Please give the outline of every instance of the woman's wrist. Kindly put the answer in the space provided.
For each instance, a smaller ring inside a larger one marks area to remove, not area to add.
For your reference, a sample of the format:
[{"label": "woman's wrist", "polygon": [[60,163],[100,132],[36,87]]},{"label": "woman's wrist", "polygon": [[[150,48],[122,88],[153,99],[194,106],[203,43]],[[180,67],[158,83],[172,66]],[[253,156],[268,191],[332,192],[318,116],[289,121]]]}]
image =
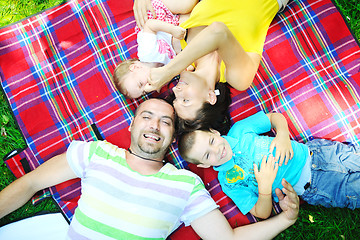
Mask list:
[{"label": "woman's wrist", "polygon": [[171,79],[170,80],[178,74],[180,73],[177,73],[176,68],[175,66],[172,66],[171,61],[166,65],[165,65],[162,67],[163,69],[164,74],[166,74],[167,78]]}]

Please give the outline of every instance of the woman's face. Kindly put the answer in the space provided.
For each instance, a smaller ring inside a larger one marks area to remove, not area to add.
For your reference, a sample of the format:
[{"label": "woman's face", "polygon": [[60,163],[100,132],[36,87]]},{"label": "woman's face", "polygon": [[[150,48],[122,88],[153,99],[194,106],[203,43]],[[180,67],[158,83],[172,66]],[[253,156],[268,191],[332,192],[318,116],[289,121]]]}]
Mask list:
[{"label": "woman's face", "polygon": [[194,72],[184,71],[180,74],[180,79],[177,85],[172,89],[175,95],[175,99],[173,102],[174,107],[177,114],[181,119],[191,120],[195,119],[197,111],[201,108],[204,102],[208,101],[207,97],[208,95],[208,88],[205,81],[198,76]]}]

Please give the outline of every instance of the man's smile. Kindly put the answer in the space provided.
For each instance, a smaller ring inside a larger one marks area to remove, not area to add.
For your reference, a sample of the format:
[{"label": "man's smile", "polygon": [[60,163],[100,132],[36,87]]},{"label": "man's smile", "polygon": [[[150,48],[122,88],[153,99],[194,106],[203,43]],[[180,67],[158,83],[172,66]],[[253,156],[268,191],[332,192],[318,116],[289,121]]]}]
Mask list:
[{"label": "man's smile", "polygon": [[159,140],[160,142],[161,137],[157,136],[159,135],[153,134],[143,134],[144,138],[158,142]]}]

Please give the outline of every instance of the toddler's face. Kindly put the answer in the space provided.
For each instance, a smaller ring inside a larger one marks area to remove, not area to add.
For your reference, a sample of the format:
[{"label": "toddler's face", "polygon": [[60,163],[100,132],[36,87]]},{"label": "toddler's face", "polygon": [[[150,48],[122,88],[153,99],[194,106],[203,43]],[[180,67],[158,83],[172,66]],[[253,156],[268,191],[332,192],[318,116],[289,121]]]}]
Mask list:
[{"label": "toddler's face", "polygon": [[188,157],[199,160],[202,164],[197,165],[200,167],[218,166],[228,161],[232,158],[232,151],[230,146],[228,142],[222,137],[221,137],[219,132],[215,130],[210,131],[212,132],[203,131],[197,130],[199,131],[195,131],[195,142],[192,148],[188,153]]},{"label": "toddler's face", "polygon": [[129,72],[124,78],[122,83],[127,92],[127,96],[133,99],[134,99],[146,94],[146,92],[144,89],[147,82],[147,76],[144,74],[136,72]]}]

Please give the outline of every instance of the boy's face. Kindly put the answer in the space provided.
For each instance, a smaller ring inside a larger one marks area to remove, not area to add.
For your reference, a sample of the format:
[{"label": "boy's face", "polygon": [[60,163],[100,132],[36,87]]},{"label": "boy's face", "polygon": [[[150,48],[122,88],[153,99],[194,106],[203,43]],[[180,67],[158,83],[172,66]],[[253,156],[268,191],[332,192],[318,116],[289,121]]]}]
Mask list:
[{"label": "boy's face", "polygon": [[134,62],[129,68],[130,71],[124,76],[122,84],[126,90],[127,94],[127,96],[133,99],[134,99],[146,94],[145,87],[148,78],[150,73],[150,68],[146,66],[145,66],[139,62]]},{"label": "boy's face", "polygon": [[221,137],[219,132],[215,130],[211,130],[211,132],[197,130],[195,133],[195,142],[193,146],[187,154],[189,158],[196,159],[202,163],[197,166],[202,167],[218,166],[228,161],[232,158],[232,151],[230,146],[228,142],[222,137]]}]

